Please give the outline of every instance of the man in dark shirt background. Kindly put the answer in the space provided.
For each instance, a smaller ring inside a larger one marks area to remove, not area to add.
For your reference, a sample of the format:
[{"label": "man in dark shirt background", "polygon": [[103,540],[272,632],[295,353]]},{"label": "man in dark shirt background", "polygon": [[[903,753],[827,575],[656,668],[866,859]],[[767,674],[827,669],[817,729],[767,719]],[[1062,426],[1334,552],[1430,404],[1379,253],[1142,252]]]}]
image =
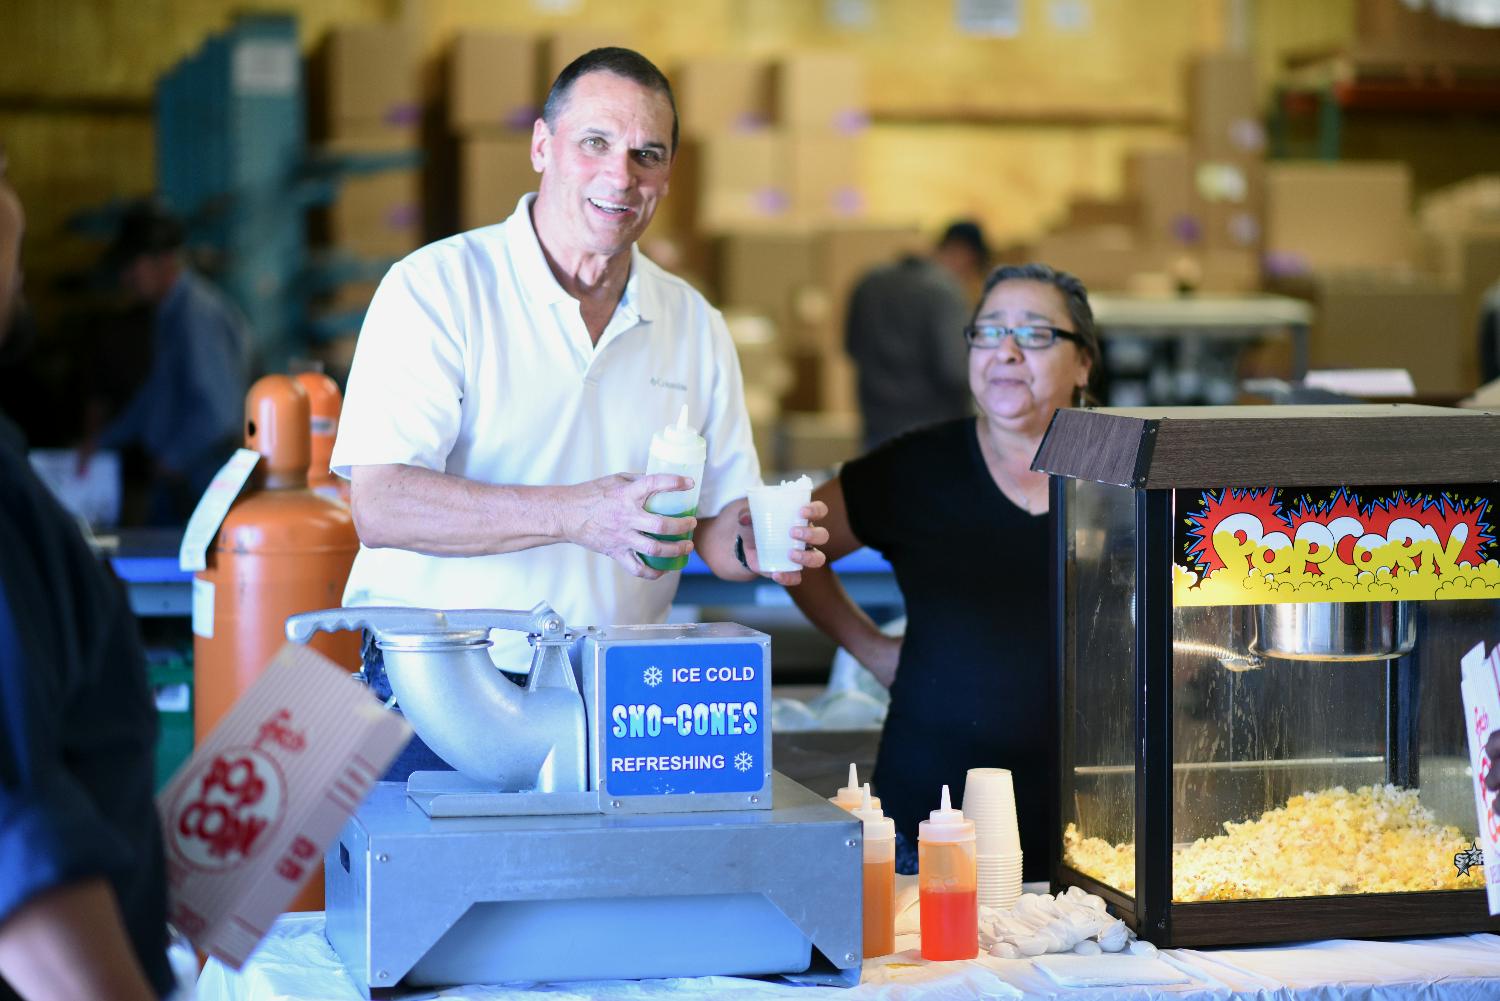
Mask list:
[{"label": "man in dark shirt background", "polygon": [[967,347],[961,331],[970,319],[978,289],[988,269],[990,253],[980,226],[971,220],[951,223],[929,256],[910,256],[872,270],[861,279],[852,293],[846,320],[846,350],[856,365],[858,395],[866,450],[913,428],[965,416],[972,412],[967,373]]},{"label": "man in dark shirt background", "polygon": [[153,525],[183,525],[212,478],[243,438],[242,421],[250,367],[251,341],[244,316],[221,293],[188,266],[183,256],[184,229],[176,218],[150,199],[133,204],[125,215],[106,259],[130,294],[153,307],[152,357],[145,380],[119,415],[82,445],[80,462],[85,466],[94,449],[138,444],[151,460],[152,476],[146,521]]}]

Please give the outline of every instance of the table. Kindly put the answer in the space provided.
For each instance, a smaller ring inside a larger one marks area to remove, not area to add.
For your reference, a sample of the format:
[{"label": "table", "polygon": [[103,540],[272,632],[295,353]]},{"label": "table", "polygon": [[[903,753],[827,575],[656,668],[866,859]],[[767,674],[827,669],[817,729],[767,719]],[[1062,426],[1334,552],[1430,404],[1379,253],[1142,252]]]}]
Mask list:
[{"label": "table", "polygon": [[1285,296],[1266,294],[1229,295],[1209,294],[1177,297],[1141,296],[1101,292],[1090,297],[1096,325],[1104,339],[1115,333],[1148,339],[1196,339],[1227,341],[1247,340],[1277,329],[1289,332],[1293,347],[1292,381],[1300,381],[1308,371],[1309,333],[1313,310],[1307,302]]},{"label": "table", "polygon": [[[177,553],[181,537],[181,529],[125,529],[112,536],[100,537],[101,548],[108,553],[113,569],[125,585],[132,610],[137,617],[184,617],[191,614],[192,574],[178,569]],[[766,580],[738,582],[717,579],[695,551],[683,571],[675,602],[680,605],[782,605],[790,602],[781,586]],[[861,606],[895,608],[903,602],[889,563],[875,551],[865,548],[849,554],[834,564],[852,598]]]},{"label": "table", "polygon": [[[396,997],[521,1001],[541,993],[568,999],[596,998],[759,1001],[763,999],[824,997],[841,1001],[867,1001],[871,999],[951,1001],[961,998],[1079,999],[1083,1001],[1221,1001],[1232,998],[1274,998],[1278,1001],[1381,1001],[1419,997],[1424,1001],[1487,1001],[1500,996],[1500,935],[1475,935],[1381,942],[1338,940],[1284,946],[1211,950],[1165,949],[1159,956],[1189,979],[1187,984],[1153,987],[1062,988],[1027,960],[980,959],[953,963],[924,963],[916,951],[916,936],[899,936],[895,956],[866,961],[861,985],[848,989],[797,987],[764,981],[725,977],[496,987],[469,987],[399,993]],[[322,934],[322,914],[284,914],[242,971],[235,973],[211,959],[198,980],[197,1001],[269,1001],[294,998],[310,1001],[352,1001],[361,997]]]}]

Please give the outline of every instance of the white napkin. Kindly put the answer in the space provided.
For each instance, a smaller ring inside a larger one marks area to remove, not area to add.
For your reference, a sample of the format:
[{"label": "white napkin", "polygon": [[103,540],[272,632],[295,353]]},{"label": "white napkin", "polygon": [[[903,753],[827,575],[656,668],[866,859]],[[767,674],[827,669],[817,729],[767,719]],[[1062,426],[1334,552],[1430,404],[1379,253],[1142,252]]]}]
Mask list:
[{"label": "white napkin", "polygon": [[1120,954],[1089,956],[1069,954],[1049,954],[1033,958],[1031,962],[1058,984],[1065,987],[1094,987],[1140,985],[1159,985],[1189,983],[1191,979],[1169,964],[1157,958]]}]

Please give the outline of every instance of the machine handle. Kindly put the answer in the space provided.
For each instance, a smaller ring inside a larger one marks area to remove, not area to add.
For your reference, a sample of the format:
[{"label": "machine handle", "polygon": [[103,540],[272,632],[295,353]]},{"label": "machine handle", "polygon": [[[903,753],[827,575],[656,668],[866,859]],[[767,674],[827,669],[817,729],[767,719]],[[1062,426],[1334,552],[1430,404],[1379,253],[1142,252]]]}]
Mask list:
[{"label": "machine handle", "polygon": [[471,629],[500,629],[522,632],[553,640],[566,638],[566,627],[561,617],[547,603],[540,603],[529,611],[490,609],[435,610],[400,606],[358,606],[328,609],[296,614],[286,619],[285,634],[290,642],[307,643],[315,632],[366,629],[376,632],[408,632]]},{"label": "machine handle", "polygon": [[492,609],[458,609],[441,612],[449,627],[459,629],[500,629],[522,632],[549,638],[565,633],[566,627],[561,617],[547,603],[540,603],[529,611],[519,611]]},{"label": "machine handle", "polygon": [[443,613],[434,610],[395,606],[355,606],[328,609],[296,614],[286,619],[285,632],[288,641],[305,644],[318,631],[335,632],[345,630],[369,629],[378,632],[382,630],[405,630],[414,631],[442,629],[446,625]]}]

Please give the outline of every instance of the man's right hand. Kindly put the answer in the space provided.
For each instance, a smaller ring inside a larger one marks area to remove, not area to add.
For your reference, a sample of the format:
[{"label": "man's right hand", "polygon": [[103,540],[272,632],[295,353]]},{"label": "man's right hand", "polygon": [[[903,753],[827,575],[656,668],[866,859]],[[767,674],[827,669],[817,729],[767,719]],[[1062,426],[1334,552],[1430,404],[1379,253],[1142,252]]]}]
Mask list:
[{"label": "man's right hand", "polygon": [[647,498],[657,493],[691,489],[692,481],[687,478],[665,474],[648,475],[620,473],[579,484],[571,488],[569,502],[564,513],[564,534],[569,541],[611,558],[633,575],[645,579],[657,579],[665,573],[646,566],[636,554],[668,558],[686,555],[693,549],[691,540],[666,542],[651,538],[647,533],[658,535],[692,535],[698,520],[692,517],[668,517],[647,512],[644,508]]}]

